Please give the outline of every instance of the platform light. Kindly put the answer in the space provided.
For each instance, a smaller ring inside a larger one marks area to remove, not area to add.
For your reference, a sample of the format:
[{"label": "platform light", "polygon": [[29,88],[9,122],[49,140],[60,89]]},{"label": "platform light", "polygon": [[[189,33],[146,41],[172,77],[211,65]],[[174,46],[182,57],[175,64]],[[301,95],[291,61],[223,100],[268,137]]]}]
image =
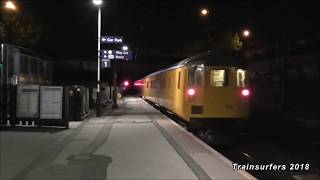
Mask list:
[{"label": "platform light", "polygon": [[246,29],[246,30],[243,31],[243,36],[245,37],[249,37],[250,35],[250,31]]},{"label": "platform light", "polygon": [[203,16],[207,16],[209,13],[208,9],[205,8],[201,10],[201,15]]},{"label": "platform light", "polygon": [[16,8],[15,4],[11,1],[7,1],[6,3],[5,1],[5,8],[11,10],[16,10]]},{"label": "platform light", "polygon": [[93,0],[92,2],[96,5],[100,6],[103,2],[102,0]]}]

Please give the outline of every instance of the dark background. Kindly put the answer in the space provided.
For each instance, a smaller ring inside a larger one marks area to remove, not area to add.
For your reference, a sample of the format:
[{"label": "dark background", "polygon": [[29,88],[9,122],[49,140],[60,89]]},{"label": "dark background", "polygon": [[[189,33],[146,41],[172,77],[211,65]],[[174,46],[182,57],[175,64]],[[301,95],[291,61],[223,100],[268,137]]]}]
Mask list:
[{"label": "dark background", "polygon": [[[118,62],[119,82],[126,79],[135,80],[155,71],[161,69],[196,53],[219,47],[221,41],[227,33],[241,35],[242,30],[247,29],[251,31],[251,37],[241,40],[246,48],[253,49],[272,46],[277,43],[284,44],[300,40],[311,39],[319,35],[320,30],[318,6],[316,0],[302,1],[296,1],[282,0],[278,1],[230,0],[120,0],[104,0],[102,7],[102,35],[115,35],[124,37],[125,42],[134,53],[134,60],[130,62]],[[97,50],[97,16],[98,8],[89,0],[14,0],[19,10],[10,13],[2,8],[0,20],[6,22],[6,17],[16,16],[18,20],[13,20],[14,23],[19,22],[23,23],[36,25],[41,27],[39,33],[34,34],[39,36],[35,44],[27,44],[23,40],[18,43],[8,43],[19,45],[47,55],[55,61],[89,61],[96,62]],[[60,81],[66,80],[77,82],[82,80],[95,82],[97,72],[89,72],[83,73],[81,69],[74,69],[74,73],[70,73],[71,69],[60,64],[56,69],[55,76]],[[112,75],[110,70],[102,70],[102,81],[111,82]],[[206,8],[210,11],[208,16],[200,16],[201,8]],[[102,49],[120,49],[120,46],[110,46],[102,45]],[[3,6],[6,0],[1,0]]]},{"label": "dark background", "polygon": [[[124,36],[126,43],[137,55],[150,54],[159,58],[163,55],[183,55],[185,49],[209,34],[218,34],[226,31],[239,32],[248,27],[252,32],[251,42],[266,43],[271,43],[277,39],[297,39],[306,37],[319,31],[319,13],[316,1],[281,1],[227,0],[188,0],[105,0],[102,9],[102,35],[117,35]],[[31,16],[34,23],[43,25],[45,28],[43,37],[39,43],[31,48],[58,59],[73,58],[80,59],[95,60],[96,53],[97,21],[97,9],[90,0],[66,0],[62,1],[52,0],[16,0],[18,8],[18,13]],[[210,12],[208,17],[199,16],[202,7],[208,8]]]}]

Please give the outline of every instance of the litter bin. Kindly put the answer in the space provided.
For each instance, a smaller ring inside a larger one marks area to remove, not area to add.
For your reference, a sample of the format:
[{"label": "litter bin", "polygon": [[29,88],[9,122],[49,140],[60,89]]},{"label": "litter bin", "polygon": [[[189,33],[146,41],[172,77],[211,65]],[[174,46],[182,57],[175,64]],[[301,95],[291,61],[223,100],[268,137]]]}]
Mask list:
[{"label": "litter bin", "polygon": [[66,107],[67,110],[66,115],[70,120],[71,121],[80,121],[84,119],[88,113],[89,111],[89,89],[83,86],[68,86],[70,87],[66,87],[68,93],[66,98],[65,98],[68,103],[68,107]]}]

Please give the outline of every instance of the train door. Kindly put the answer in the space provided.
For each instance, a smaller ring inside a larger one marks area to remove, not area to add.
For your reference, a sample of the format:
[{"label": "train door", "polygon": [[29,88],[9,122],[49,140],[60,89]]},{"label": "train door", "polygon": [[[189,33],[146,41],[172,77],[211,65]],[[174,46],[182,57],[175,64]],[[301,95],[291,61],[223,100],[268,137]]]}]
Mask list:
[{"label": "train door", "polygon": [[200,117],[203,113],[204,98],[206,98],[204,92],[204,85],[205,79],[204,72],[205,74],[205,69],[203,64],[199,64],[201,65],[193,65],[188,68],[188,85],[186,90],[187,97],[188,95],[187,100],[189,105],[188,107],[189,117],[194,117],[192,118]]},{"label": "train door", "polygon": [[225,118],[230,116],[230,114],[229,114],[235,106],[234,98],[231,85],[230,84],[230,69],[226,67],[208,67],[206,70],[206,76],[205,95],[206,99],[204,103],[204,115],[210,118]]},{"label": "train door", "polygon": [[246,97],[250,91],[241,91],[246,87],[245,71],[241,69],[236,68],[224,67],[208,67],[206,71],[206,77],[205,93],[204,112],[208,117],[217,118],[246,118],[248,114],[248,110],[246,102],[248,98]]}]

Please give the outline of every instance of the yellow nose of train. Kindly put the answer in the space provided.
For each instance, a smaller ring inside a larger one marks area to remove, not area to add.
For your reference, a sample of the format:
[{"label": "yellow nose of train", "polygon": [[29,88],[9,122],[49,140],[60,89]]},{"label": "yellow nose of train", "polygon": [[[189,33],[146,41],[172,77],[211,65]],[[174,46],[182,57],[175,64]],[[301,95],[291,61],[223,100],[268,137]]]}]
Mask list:
[{"label": "yellow nose of train", "polygon": [[141,95],[150,101],[171,111],[185,121],[194,124],[237,124],[243,122],[248,119],[249,111],[249,100],[251,95],[251,91],[248,87],[247,78],[247,72],[242,59],[231,52],[219,52],[209,51],[186,59],[169,68],[153,73],[138,81],[141,83]]}]

